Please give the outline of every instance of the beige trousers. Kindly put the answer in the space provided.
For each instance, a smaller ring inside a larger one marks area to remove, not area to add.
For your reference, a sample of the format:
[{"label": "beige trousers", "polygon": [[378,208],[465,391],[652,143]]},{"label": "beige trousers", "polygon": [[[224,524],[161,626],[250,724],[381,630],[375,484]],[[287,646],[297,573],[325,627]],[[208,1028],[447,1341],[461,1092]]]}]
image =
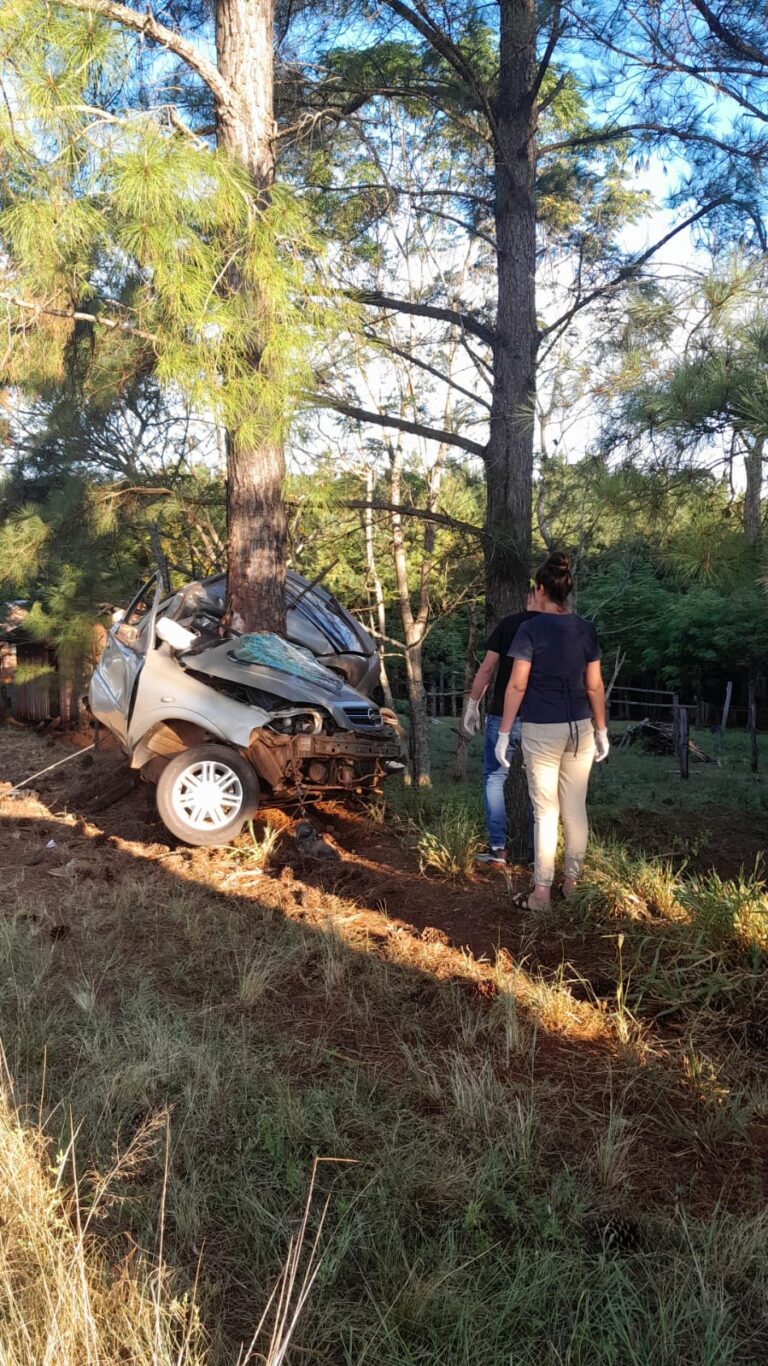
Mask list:
[{"label": "beige trousers", "polygon": [[[554,880],[558,833],[558,820],[562,819],[564,830],[564,874],[567,879],[576,879],[580,876],[588,839],[586,800],[589,776],[595,755],[594,732],[591,720],[581,720],[570,725],[566,722],[545,724],[523,723],[521,744],[531,802],[534,810],[535,884],[551,886]],[[578,731],[578,747],[574,744]]]}]

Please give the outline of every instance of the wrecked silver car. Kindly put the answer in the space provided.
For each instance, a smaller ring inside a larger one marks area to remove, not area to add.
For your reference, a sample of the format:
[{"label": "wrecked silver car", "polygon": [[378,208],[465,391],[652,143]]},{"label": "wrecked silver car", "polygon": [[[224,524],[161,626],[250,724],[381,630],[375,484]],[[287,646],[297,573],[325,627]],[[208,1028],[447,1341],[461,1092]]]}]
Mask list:
[{"label": "wrecked silver car", "polygon": [[[164,824],[177,837],[190,845],[222,845],[236,836],[264,799],[273,802],[307,801],[331,794],[374,791],[388,774],[403,770],[402,735],[394,713],[384,711],[347,682],[337,654],[332,669],[288,639],[265,633],[222,639],[214,633],[221,613],[199,611],[199,596],[190,610],[189,588],[162,600],[159,580],[150,582],[113,627],[90,683],[89,700],[93,717],[116,735],[135,769],[157,785],[157,807]],[[363,681],[378,680],[366,665]]]}]

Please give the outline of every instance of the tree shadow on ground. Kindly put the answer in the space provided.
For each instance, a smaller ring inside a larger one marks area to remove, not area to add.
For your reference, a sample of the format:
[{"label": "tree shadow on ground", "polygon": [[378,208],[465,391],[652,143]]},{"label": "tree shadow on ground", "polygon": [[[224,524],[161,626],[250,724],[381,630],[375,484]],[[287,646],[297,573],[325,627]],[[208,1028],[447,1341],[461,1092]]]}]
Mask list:
[{"label": "tree shadow on ground", "polygon": [[[728,1124],[704,1125],[701,1099],[673,1057],[650,1056],[632,1040],[622,1042],[608,1013],[528,971],[523,956],[483,936],[484,954],[474,957],[450,937],[453,889],[440,886],[423,929],[386,909],[337,882],[346,860],[324,870],[287,852],[272,875],[251,870],[235,857],[122,838],[71,811],[57,814],[34,798],[4,803],[0,823],[0,867],[6,886],[0,1024],[10,1065],[25,1096],[37,1100],[44,1066],[49,1129],[63,1140],[73,1114],[87,1163],[101,1165],[159,1113],[170,1112],[172,1137],[166,1234],[169,1256],[191,1276],[204,1248],[207,1303],[224,1325],[227,1344],[246,1335],[278,1271],[315,1156],[351,1158],[360,1168],[343,1176],[344,1202],[362,1200],[371,1226],[357,1230],[353,1263],[344,1265],[346,1294],[376,1247],[393,1237],[392,1217],[412,1256],[434,1256],[447,1237],[463,1259],[520,1238],[538,1240],[541,1211],[581,1241],[591,1220],[668,1216],[682,1201],[691,1216],[759,1204],[766,1150]],[[162,1154],[139,1170],[107,1231],[151,1245],[162,1179]],[[391,868],[386,872],[410,907],[419,887],[417,871]],[[380,1286],[381,1303],[396,1302],[398,1270],[392,1285]],[[327,1167],[320,1188],[329,1191],[340,1169]],[[355,876],[371,862],[352,854]],[[346,827],[334,812],[339,842]],[[113,808],[109,823],[125,825]]]}]

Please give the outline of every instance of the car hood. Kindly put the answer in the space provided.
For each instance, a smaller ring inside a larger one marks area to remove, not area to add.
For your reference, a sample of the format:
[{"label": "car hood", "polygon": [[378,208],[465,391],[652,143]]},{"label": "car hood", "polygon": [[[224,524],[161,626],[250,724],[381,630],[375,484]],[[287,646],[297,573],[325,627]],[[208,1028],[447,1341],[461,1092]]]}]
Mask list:
[{"label": "car hood", "polygon": [[297,648],[282,637],[269,633],[259,633],[189,651],[180,656],[180,664],[190,672],[233,683],[279,698],[289,705],[323,708],[332,714],[339,725],[346,729],[378,727],[382,724],[380,711],[369,699],[346,683],[339,675],[320,664],[308,651]]}]

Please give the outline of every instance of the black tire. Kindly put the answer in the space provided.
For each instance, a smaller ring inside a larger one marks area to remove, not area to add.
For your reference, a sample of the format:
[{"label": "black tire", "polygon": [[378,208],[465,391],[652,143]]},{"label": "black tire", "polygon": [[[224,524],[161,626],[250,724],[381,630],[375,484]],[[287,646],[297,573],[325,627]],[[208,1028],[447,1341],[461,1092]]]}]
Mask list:
[{"label": "black tire", "polygon": [[[156,800],[158,812],[166,828],[181,841],[192,846],[207,847],[226,844],[239,835],[245,822],[254,815],[259,806],[260,788],[256,773],[247,760],[236,750],[221,744],[204,744],[194,746],[171,759],[162,771],[157,786]],[[222,791],[217,804],[215,796],[206,804],[201,804],[199,817],[194,816],[194,778],[199,784],[212,783]],[[213,765],[207,777],[203,765]]]}]

